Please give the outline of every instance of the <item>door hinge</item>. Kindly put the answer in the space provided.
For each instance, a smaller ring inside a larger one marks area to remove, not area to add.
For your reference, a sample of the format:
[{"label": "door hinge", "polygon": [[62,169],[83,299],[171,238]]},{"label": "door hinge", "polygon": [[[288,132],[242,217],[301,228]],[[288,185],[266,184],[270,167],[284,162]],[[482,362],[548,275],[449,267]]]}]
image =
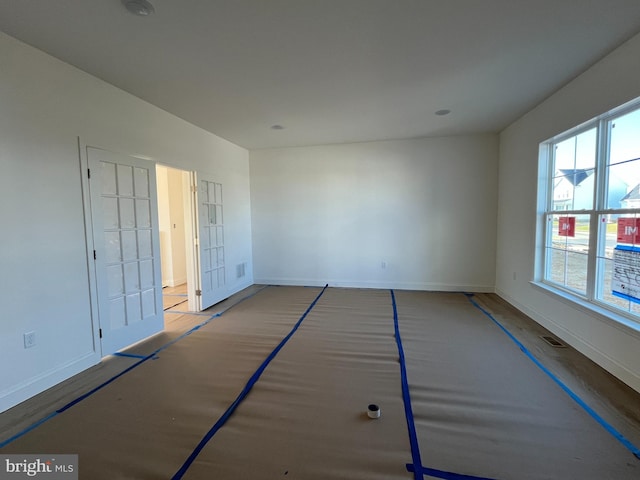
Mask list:
[{"label": "door hinge", "polygon": [[192,185],[191,188],[192,193],[197,193],[197,187],[196,185]]},{"label": "door hinge", "polygon": [[90,169],[87,169],[88,175],[89,180],[91,178],[91,174]]},{"label": "door hinge", "polygon": [[197,295],[195,296],[202,296],[202,291],[200,290],[196,290],[195,294]]},{"label": "door hinge", "polygon": [[93,250],[93,256],[94,260],[97,260],[97,255],[96,250]]},{"label": "door hinge", "polygon": [[102,338],[103,337],[102,330],[100,327],[99,332],[99,338]]}]

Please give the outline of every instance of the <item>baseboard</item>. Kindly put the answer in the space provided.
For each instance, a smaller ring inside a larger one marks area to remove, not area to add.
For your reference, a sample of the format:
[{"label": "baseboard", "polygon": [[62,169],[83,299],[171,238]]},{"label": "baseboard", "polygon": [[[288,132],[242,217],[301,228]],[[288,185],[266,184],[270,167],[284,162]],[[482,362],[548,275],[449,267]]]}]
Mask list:
[{"label": "baseboard", "polygon": [[522,304],[500,289],[496,288],[496,294],[518,310],[532,319],[580,352],[633,389],[640,393],[640,377],[628,368],[583,338],[559,324],[554,320]]},{"label": "baseboard", "polygon": [[435,283],[413,282],[389,282],[381,281],[339,280],[331,279],[324,281],[319,281],[316,279],[292,278],[283,278],[272,277],[268,278],[256,278],[254,283],[259,284],[291,286],[323,286],[327,284],[331,287],[358,288],[387,289],[431,291],[462,292],[494,293],[496,288],[492,285],[449,284]]},{"label": "baseboard", "polygon": [[1,413],[42,392],[99,363],[101,357],[95,352],[90,352],[53,369],[49,370],[12,387],[4,391],[0,392],[0,413]]},{"label": "baseboard", "polygon": [[175,278],[167,279],[166,282],[162,284],[164,285],[166,283],[167,286],[172,287],[176,287],[187,283],[187,279],[185,276],[184,278],[180,278],[174,279]]}]

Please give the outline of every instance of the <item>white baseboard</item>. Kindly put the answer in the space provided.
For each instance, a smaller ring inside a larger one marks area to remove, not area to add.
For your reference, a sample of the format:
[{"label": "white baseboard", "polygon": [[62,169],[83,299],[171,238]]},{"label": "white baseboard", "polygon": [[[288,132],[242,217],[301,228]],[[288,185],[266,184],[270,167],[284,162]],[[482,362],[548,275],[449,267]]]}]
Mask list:
[{"label": "white baseboard", "polygon": [[97,364],[100,362],[100,356],[95,352],[90,352],[53,369],[44,372],[19,384],[13,386],[6,390],[0,392],[0,413],[1,413],[26,400]]},{"label": "white baseboard", "polygon": [[163,282],[163,286],[176,287],[184,284],[188,282],[186,277],[182,278],[176,278],[178,279],[170,278],[165,280],[167,281]]},{"label": "white baseboard", "polygon": [[367,281],[345,280],[329,280],[321,282],[316,279],[290,278],[283,278],[272,277],[268,278],[256,278],[254,284],[297,286],[314,286],[323,287],[326,283],[331,287],[358,288],[387,289],[410,290],[433,291],[460,292],[494,293],[495,289],[493,285],[468,285],[456,284],[456,285],[436,283],[400,282]]}]

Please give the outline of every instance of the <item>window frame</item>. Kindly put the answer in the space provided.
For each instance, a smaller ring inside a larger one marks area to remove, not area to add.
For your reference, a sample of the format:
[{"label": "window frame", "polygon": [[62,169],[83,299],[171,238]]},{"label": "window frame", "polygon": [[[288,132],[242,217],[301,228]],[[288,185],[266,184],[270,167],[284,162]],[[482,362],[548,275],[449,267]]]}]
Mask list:
[{"label": "window frame", "polygon": [[[533,284],[545,290],[556,294],[572,303],[604,315],[637,330],[640,329],[640,311],[635,312],[618,307],[604,301],[604,280],[605,270],[602,258],[606,258],[606,245],[607,223],[600,221],[603,215],[618,215],[632,214],[640,219],[640,208],[608,208],[608,200],[611,135],[612,126],[615,120],[628,114],[640,110],[640,97],[544,141],[539,144],[538,197],[537,243]],[[560,143],[596,128],[593,200],[590,209],[576,209],[574,204],[570,210],[554,210],[554,186],[556,157],[554,148]],[[549,219],[559,215],[566,216],[588,216],[589,234],[586,273],[586,287],[584,293],[567,285],[566,277],[563,285],[550,279],[552,240],[554,231],[553,224]],[[636,185],[629,185],[632,190]]]}]

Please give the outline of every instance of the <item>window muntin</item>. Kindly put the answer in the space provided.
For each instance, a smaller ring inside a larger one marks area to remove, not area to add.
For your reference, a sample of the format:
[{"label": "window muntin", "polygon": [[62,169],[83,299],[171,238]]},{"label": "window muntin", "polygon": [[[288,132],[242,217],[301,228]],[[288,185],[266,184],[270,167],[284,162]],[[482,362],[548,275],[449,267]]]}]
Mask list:
[{"label": "window muntin", "polygon": [[[544,214],[543,282],[587,301],[640,321],[640,101],[633,107],[600,117],[575,130],[544,143],[548,152],[546,185],[540,185],[542,192],[548,192]],[[620,235],[625,230],[629,232],[637,231],[637,235]]]}]

